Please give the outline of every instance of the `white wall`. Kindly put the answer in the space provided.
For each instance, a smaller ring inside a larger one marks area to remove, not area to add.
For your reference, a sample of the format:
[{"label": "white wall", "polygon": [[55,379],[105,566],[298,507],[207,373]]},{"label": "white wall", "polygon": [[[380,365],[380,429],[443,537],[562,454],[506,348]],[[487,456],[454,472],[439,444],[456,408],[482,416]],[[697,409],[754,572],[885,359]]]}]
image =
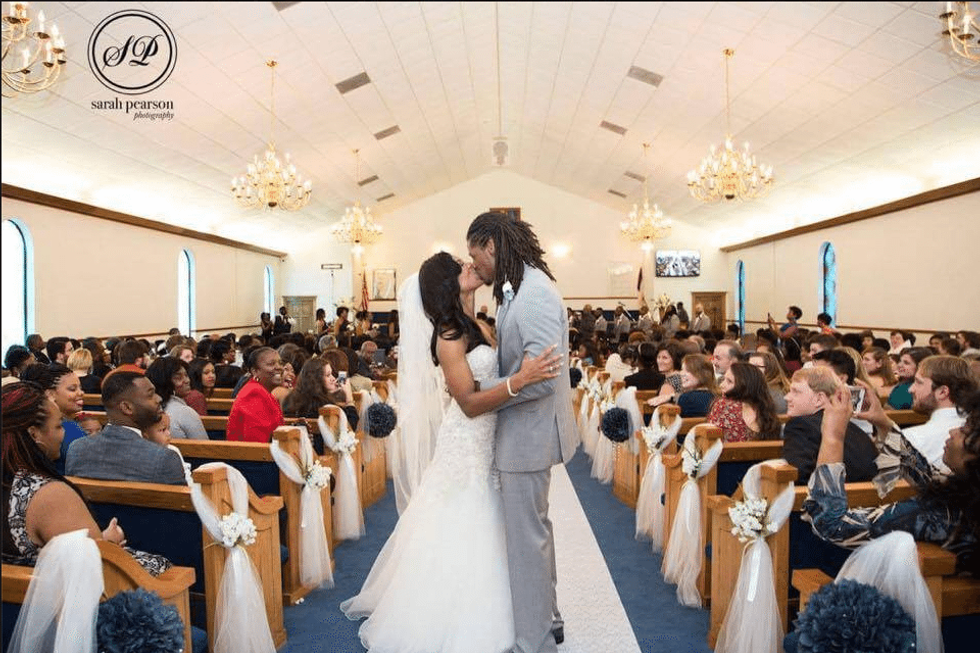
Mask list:
[{"label": "white wall", "polygon": [[[385,236],[365,250],[364,259],[370,289],[373,268],[396,268],[399,284],[434,252],[433,245],[449,245],[453,253],[468,260],[464,235],[472,219],[492,207],[521,207],[522,217],[532,225],[547,253],[546,259],[564,296],[572,298],[568,304],[579,309],[586,301],[610,309],[614,308],[607,269],[617,262],[633,266],[629,297],[635,297],[635,278],[644,259],[641,249],[619,235],[619,225],[625,215],[600,204],[506,170],[495,170],[381,216]],[[336,244],[326,232],[298,250],[292,250],[284,266],[284,294],[317,294],[330,315],[329,272],[319,270],[321,263],[343,261],[345,269],[337,275],[336,297],[360,294],[351,284],[349,247]],[[708,233],[685,225],[675,225],[673,235],[661,243],[662,249],[700,249],[702,253],[702,277],[682,279],[653,279],[652,262],[644,273],[648,298],[664,293],[690,306],[690,291],[731,291],[725,271],[725,256],[709,245]],[[395,302],[371,301],[371,311],[386,311],[396,307]],[[550,249],[559,242],[571,248],[566,258],[558,258]],[[493,304],[488,288],[477,294],[477,304]],[[636,299],[626,300],[627,308],[636,309]]]},{"label": "white wall", "polygon": [[199,330],[231,331],[227,327],[257,324],[263,301],[263,275],[265,266],[271,264],[278,284],[282,280],[278,258],[232,247],[119,223],[12,199],[2,199],[2,219],[15,218],[27,226],[34,246],[36,331],[47,337],[59,335],[78,337],[124,334],[165,333],[177,323],[177,261],[183,248],[192,251],[196,266],[196,325]]},{"label": "white wall", "polygon": [[977,245],[980,240],[980,193],[973,193],[857,222],[728,253],[727,274],[733,278],[737,259],[745,262],[747,291],[746,320],[764,320],[768,310],[778,319],[784,316],[788,305],[795,304],[804,309],[804,322],[813,323],[819,310],[820,267],[819,253],[822,243],[830,241],[836,250],[838,270],[838,323],[842,325],[908,329],[923,332],[980,328],[980,260]]}]

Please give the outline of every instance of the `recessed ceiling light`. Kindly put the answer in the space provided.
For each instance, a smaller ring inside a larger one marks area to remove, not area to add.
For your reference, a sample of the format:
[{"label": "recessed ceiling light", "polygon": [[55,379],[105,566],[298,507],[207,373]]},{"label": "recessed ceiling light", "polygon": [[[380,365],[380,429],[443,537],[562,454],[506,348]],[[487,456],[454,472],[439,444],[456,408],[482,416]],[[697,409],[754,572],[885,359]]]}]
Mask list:
[{"label": "recessed ceiling light", "polygon": [[376,175],[371,176],[357,182],[359,186],[364,186],[374,181],[376,181],[380,178]]},{"label": "recessed ceiling light", "polygon": [[604,120],[600,123],[600,127],[620,135],[624,135],[627,130],[623,127],[609,122]]},{"label": "recessed ceiling light", "polygon": [[396,134],[400,132],[400,128],[397,124],[393,126],[378,132],[374,134],[374,135],[377,140],[381,140],[392,135]]},{"label": "recessed ceiling light", "polygon": [[658,88],[660,84],[663,80],[664,76],[634,65],[632,66],[626,76],[648,84]]},{"label": "recessed ceiling light", "polygon": [[376,201],[380,202],[395,196],[393,192],[378,198],[377,199]]},{"label": "recessed ceiling light", "polygon": [[613,189],[609,189],[608,191],[611,195],[612,194],[621,198],[626,198],[626,195],[623,193]]}]

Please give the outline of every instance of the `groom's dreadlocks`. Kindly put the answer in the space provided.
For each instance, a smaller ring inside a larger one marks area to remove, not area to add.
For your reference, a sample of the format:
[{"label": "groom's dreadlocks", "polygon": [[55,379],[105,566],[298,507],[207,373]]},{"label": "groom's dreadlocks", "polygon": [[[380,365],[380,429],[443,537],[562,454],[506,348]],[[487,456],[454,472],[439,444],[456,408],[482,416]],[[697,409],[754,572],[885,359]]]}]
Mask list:
[{"label": "groom's dreadlocks", "polygon": [[509,280],[515,293],[519,290],[523,277],[523,269],[525,263],[543,272],[554,281],[555,279],[543,258],[544,253],[535,234],[528,223],[500,212],[488,212],[480,215],[471,223],[467,233],[467,242],[482,248],[492,239],[495,247],[495,277],[493,289],[493,295],[498,303],[502,303],[503,299],[502,285]]}]

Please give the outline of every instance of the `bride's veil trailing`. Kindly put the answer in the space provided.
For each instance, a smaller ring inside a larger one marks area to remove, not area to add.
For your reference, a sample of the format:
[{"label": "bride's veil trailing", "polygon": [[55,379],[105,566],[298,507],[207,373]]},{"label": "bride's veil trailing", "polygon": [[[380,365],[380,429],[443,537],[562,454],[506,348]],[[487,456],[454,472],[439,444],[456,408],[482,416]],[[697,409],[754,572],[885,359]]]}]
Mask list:
[{"label": "bride's veil trailing", "polygon": [[398,460],[392,467],[397,509],[400,515],[405,509],[413,492],[418,486],[434,452],[436,437],[443,417],[445,393],[442,375],[431,359],[430,346],[433,326],[423,310],[418,272],[404,280],[398,291],[398,303],[400,327],[398,369],[399,425]]}]

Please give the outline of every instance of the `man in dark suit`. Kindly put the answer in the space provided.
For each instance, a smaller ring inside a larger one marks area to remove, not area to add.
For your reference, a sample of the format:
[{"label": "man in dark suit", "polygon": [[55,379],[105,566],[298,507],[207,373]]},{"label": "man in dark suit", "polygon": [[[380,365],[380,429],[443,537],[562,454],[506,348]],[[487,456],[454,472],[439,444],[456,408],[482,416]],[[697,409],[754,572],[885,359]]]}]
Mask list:
[{"label": "man in dark suit", "polygon": [[142,432],[160,419],[163,413],[160,396],[156,394],[153,384],[143,375],[132,372],[118,372],[105,380],[102,386],[102,401],[108,416],[108,424],[100,433],[74,441],[67,451],[66,468],[67,475],[98,479],[145,482],[181,485],[186,482],[182,463],[178,454],[172,450],[144,439]]},{"label": "man in dark suit", "polygon": [[[790,391],[786,394],[787,412],[790,418],[783,428],[784,458],[799,470],[798,484],[806,483],[815,468],[821,441],[821,426],[824,408],[840,384],[832,369],[825,367],[815,367],[797,371],[792,378]],[[877,472],[875,461],[878,453],[872,438],[851,421],[846,430],[844,448],[844,463],[848,482],[871,481]]]}]

